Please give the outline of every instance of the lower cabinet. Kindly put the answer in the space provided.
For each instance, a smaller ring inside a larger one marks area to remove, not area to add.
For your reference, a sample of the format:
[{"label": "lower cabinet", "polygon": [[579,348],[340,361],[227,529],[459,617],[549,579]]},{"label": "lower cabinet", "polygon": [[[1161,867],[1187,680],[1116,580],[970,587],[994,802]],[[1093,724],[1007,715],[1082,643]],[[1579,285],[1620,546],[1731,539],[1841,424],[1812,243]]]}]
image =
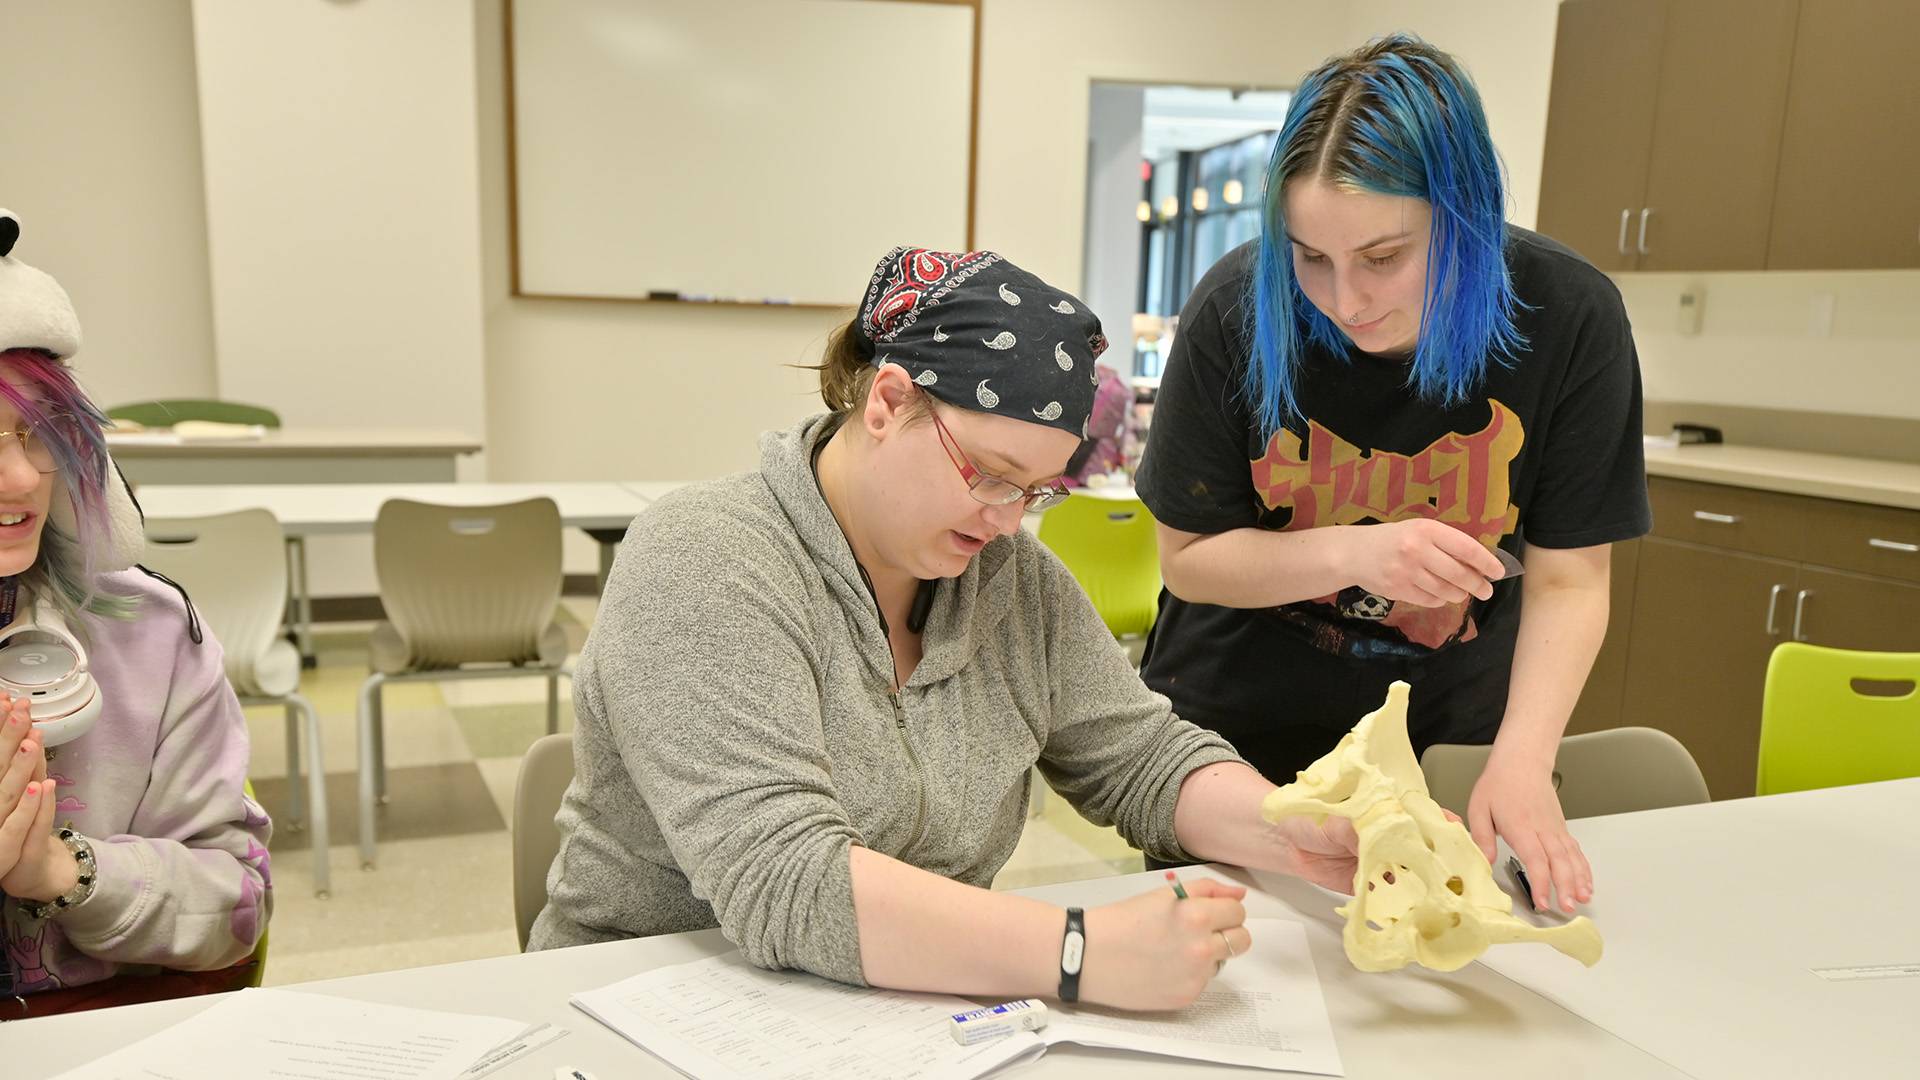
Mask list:
[{"label": "lower cabinet", "polygon": [[[1654,478],[1655,533],[1635,543],[1615,545],[1612,613],[1608,634],[1569,727],[1570,733],[1631,724],[1659,728],[1677,737],[1696,758],[1715,799],[1753,794],[1765,670],[1773,648],[1790,639],[1861,651],[1920,651],[1920,513]],[[1845,568],[1806,562],[1809,555],[1845,564]],[[1862,565],[1879,573],[1855,572]]]}]

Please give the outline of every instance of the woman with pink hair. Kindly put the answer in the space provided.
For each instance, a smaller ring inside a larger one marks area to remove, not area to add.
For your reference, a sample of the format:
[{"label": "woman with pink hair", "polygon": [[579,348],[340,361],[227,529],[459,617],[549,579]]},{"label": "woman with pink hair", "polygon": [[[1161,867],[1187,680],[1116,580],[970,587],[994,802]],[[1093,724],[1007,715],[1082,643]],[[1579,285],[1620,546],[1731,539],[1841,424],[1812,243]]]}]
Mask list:
[{"label": "woman with pink hair", "polygon": [[134,566],[144,541],[139,513],[104,446],[105,418],[75,380],[67,362],[79,346],[79,326],[67,295],[51,277],[11,257],[19,221],[0,209],[0,928],[0,1019],[232,988],[244,982],[271,908],[267,814],[244,793],[249,753],[243,714],[223,669],[221,649],[202,629],[183,590]]}]

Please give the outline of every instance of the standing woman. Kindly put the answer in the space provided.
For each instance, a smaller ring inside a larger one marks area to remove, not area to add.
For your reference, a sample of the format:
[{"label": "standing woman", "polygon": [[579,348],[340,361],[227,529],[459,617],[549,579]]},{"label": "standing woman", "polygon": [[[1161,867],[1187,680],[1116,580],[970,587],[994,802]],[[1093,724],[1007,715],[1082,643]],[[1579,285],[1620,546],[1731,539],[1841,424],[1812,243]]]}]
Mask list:
[{"label": "standing woman", "polygon": [[[1640,380],[1630,328],[1617,291],[1605,276],[1561,244],[1505,222],[1500,168],[1475,88],[1453,57],[1400,34],[1328,61],[1302,80],[1268,166],[1263,234],[1214,265],[1189,297],[1161,390],[1137,489],[1158,522],[1166,593],[1142,669],[1149,686],[1170,696],[1180,716],[1223,733],[1263,775],[1284,779],[1321,756],[1401,678],[1413,684],[1410,721],[1416,752],[1438,741],[1494,744],[1467,811],[1470,830],[1490,860],[1499,834],[1531,869],[1536,907],[1556,892],[1563,910],[1591,898],[1591,870],[1567,828],[1550,777],[1559,741],[1607,627],[1609,546],[1650,528],[1642,455]],[[1507,582],[1495,547],[1520,558],[1526,576]]]}]

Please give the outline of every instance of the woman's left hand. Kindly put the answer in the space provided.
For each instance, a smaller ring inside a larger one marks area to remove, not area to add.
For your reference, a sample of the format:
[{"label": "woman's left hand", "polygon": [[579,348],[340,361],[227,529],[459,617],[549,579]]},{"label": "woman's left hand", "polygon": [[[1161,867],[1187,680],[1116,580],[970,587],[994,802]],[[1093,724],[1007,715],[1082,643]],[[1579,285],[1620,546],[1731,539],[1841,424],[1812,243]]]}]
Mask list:
[{"label": "woman's left hand", "polygon": [[1351,822],[1344,818],[1329,815],[1322,824],[1315,824],[1309,816],[1295,814],[1271,826],[1287,853],[1278,869],[1328,889],[1345,894],[1352,894],[1357,866],[1357,836]]},{"label": "woman's left hand", "polygon": [[1546,910],[1556,893],[1561,911],[1571,914],[1577,903],[1587,903],[1592,897],[1592,873],[1588,861],[1570,832],[1551,780],[1551,768],[1528,768],[1501,757],[1495,752],[1470,796],[1468,819],[1471,835],[1491,864],[1496,854],[1495,836],[1503,837],[1527,870],[1535,910]]}]

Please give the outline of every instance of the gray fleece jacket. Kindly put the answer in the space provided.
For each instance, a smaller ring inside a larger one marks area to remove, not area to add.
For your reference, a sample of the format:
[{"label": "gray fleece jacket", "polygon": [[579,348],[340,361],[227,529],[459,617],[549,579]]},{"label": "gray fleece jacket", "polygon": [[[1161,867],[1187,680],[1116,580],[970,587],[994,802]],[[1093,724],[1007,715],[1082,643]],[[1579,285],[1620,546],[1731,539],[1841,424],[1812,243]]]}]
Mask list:
[{"label": "gray fleece jacket", "polygon": [[1173,717],[1167,698],[1147,690],[1071,575],[1050,551],[1025,532],[990,542],[961,576],[940,582],[923,635],[924,657],[895,699],[889,648],[872,598],[810,468],[811,450],[831,429],[825,415],[761,439],[761,470],[682,488],[637,518],[621,547],[575,676],[576,774],[557,817],[563,843],[547,878],[549,901],[532,930],[533,949],[715,927],[761,967],[803,969],[852,984],[864,982],[848,862],[856,844],[965,883],[986,888],[1018,843],[1033,764],[1078,811],[1161,859],[1182,859],[1172,826],[1179,785],[1194,768],[1239,758],[1220,737]]}]

